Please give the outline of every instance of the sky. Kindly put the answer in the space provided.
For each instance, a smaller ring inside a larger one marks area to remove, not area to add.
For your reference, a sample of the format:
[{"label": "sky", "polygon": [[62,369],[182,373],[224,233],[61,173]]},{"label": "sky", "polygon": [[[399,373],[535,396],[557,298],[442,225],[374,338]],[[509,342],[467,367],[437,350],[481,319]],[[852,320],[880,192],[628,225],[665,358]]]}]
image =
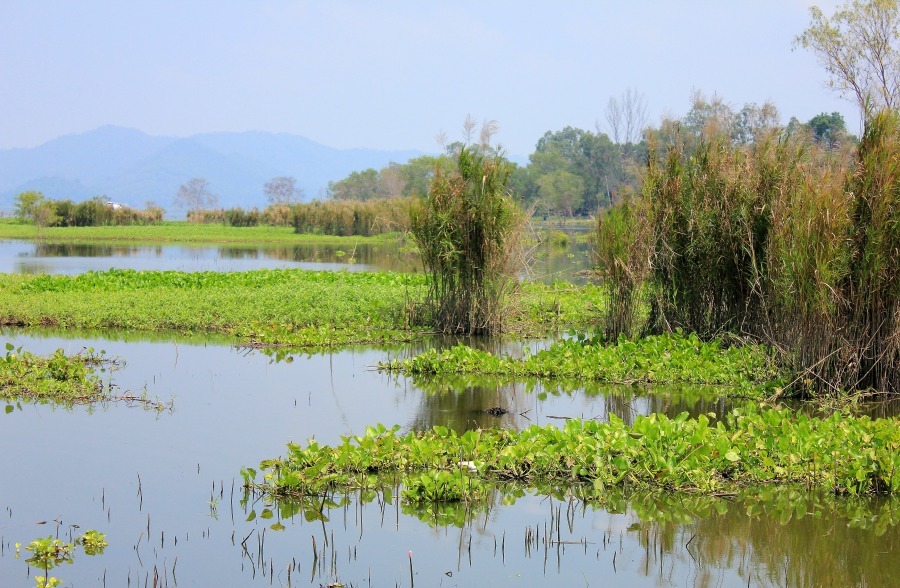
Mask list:
[{"label": "sky", "polygon": [[785,124],[792,115],[805,122],[820,112],[841,111],[852,133],[860,130],[856,107],[827,88],[825,72],[811,52],[792,48],[794,39],[809,23],[809,6],[816,4],[830,15],[838,3],[797,0],[455,0],[316,0],[115,0],[0,0],[0,149],[35,146],[59,136],[110,124],[134,128],[153,135],[186,136],[201,132],[254,130],[298,134],[331,147],[439,151],[435,137],[443,131],[451,141],[461,139],[463,119],[497,120],[500,130],[494,139],[511,154],[529,155],[542,134],[569,126],[590,130],[603,129],[607,101],[631,88],[645,97],[651,124],[664,115],[680,117],[688,111],[693,90],[719,96],[736,109],[750,102],[774,102]]}]

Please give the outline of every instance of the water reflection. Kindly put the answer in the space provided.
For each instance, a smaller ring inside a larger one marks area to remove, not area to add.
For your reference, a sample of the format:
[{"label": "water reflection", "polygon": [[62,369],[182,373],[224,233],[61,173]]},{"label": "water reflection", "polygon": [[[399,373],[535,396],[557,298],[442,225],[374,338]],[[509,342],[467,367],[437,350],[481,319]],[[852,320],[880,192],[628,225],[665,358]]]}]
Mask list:
[{"label": "water reflection", "polygon": [[[408,578],[401,566],[371,565],[385,553],[385,542],[396,541],[399,551],[413,545],[416,579],[436,586],[440,578],[455,578],[459,585],[505,585],[513,578],[528,577],[527,585],[571,585],[601,577],[605,585],[780,586],[892,586],[900,569],[893,555],[900,546],[898,530],[900,499],[848,498],[794,488],[749,489],[730,498],[611,489],[598,503],[575,499],[576,489],[544,489],[545,498],[513,485],[501,485],[479,504],[456,503],[429,508],[402,503],[400,486],[297,500],[283,499],[265,506],[273,515],[251,533],[264,537],[266,527],[285,530],[286,536],[271,535],[265,550],[290,541],[293,535],[312,534],[313,540],[306,559],[314,581],[337,580],[364,584],[366,566],[388,576],[368,576],[377,582],[402,583]],[[409,532],[410,518],[425,523],[433,532],[417,534],[415,542],[402,541]],[[259,561],[258,544],[244,547],[243,559]],[[245,517],[259,522],[246,494],[242,504]],[[451,551],[432,556],[435,541]],[[302,572],[304,560],[287,563]],[[353,554],[344,560],[338,553]]]},{"label": "water reflection", "polygon": [[[318,244],[288,245],[176,245],[143,245],[98,243],[40,242],[0,240],[0,273],[34,273],[73,274],[111,269],[205,271],[244,271],[256,269],[290,268],[365,271],[421,272],[422,267],[417,254],[398,242],[388,242],[338,245]],[[536,250],[533,266],[526,277],[545,282],[557,280],[586,281],[578,272],[590,268],[588,245],[574,242],[569,248],[542,246]]]}]

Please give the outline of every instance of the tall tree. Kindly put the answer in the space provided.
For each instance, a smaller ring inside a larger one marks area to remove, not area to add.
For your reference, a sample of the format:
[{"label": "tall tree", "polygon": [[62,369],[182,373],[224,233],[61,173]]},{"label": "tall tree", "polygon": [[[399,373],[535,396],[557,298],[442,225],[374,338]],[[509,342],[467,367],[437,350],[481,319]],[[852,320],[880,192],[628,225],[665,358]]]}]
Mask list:
[{"label": "tall tree", "polygon": [[537,181],[541,198],[545,204],[546,208],[564,217],[570,217],[581,207],[584,197],[584,180],[579,176],[564,170],[559,169],[550,173],[541,176]]},{"label": "tall tree", "polygon": [[273,205],[290,205],[303,195],[303,190],[296,187],[296,179],[292,177],[278,176],[267,182],[264,186],[264,192],[269,203]]},{"label": "tall tree", "polygon": [[866,120],[875,112],[884,108],[895,110],[900,108],[900,14],[897,0],[852,0],[838,9],[831,18],[827,18],[819,7],[810,7],[811,24],[803,33],[795,38],[795,44],[813,51],[830,76],[829,86],[857,103]]},{"label": "tall tree", "polygon": [[338,200],[369,200],[377,197],[379,190],[378,182],[379,178],[379,172],[373,168],[369,168],[359,172],[353,171],[344,179],[334,182],[329,182],[328,187],[328,196],[333,199]]},{"label": "tall tree", "polygon": [[188,212],[213,208],[218,204],[218,197],[210,191],[209,184],[205,178],[192,178],[182,185],[180,187],[174,198],[174,203],[176,207],[187,210]]},{"label": "tall tree", "polygon": [[639,143],[648,120],[646,99],[643,94],[629,87],[620,97],[610,97],[605,114],[608,129],[613,142],[617,144]]}]

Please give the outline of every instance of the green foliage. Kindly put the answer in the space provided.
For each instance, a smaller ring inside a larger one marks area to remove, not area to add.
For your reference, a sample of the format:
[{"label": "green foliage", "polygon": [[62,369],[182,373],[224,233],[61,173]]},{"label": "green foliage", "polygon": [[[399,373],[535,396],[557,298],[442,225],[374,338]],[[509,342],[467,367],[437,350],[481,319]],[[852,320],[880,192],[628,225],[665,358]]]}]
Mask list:
[{"label": "green foliage", "polygon": [[[68,328],[113,328],[155,332],[165,330],[230,334],[258,346],[286,345],[325,347],[358,343],[379,343],[420,338],[427,332],[411,322],[419,307],[410,301],[426,295],[429,281],[423,275],[376,272],[344,272],[289,270],[256,270],[243,273],[111,270],[73,276],[0,274],[0,324],[23,326],[62,326]],[[588,324],[595,321],[602,301],[600,289],[591,286],[529,284],[522,287],[521,305],[509,319],[506,330],[525,336],[543,336],[563,325]]]},{"label": "green foliage", "polygon": [[430,278],[427,302],[431,314],[430,323],[436,330],[446,333],[486,334],[501,332],[508,298],[516,286],[517,254],[523,220],[522,215],[505,191],[512,168],[499,156],[485,156],[472,148],[464,147],[459,150],[455,169],[449,171],[437,170],[425,203],[412,217],[412,233],[421,254],[423,265]]},{"label": "green foliage", "polygon": [[557,170],[550,173],[540,176],[537,181],[540,197],[545,204],[547,209],[550,213],[567,217],[573,216],[574,212],[580,209],[583,203],[584,182],[579,176],[564,170]]},{"label": "green foliage", "polygon": [[[379,476],[393,476],[413,490],[406,500],[443,499],[455,496],[453,486],[472,487],[467,478],[496,482],[515,481],[529,485],[564,484],[579,486],[583,497],[602,497],[609,487],[651,488],[717,493],[750,484],[805,484],[847,494],[896,493],[900,488],[900,430],[896,419],[874,419],[835,414],[823,420],[787,409],[760,409],[752,405],[730,412],[724,420],[714,423],[705,414],[693,419],[684,413],[673,419],[657,414],[637,417],[631,426],[611,414],[609,423],[571,419],[561,428],[532,426],[518,433],[506,429],[472,430],[459,434],[444,427],[398,436],[398,428],[368,427],[364,436],[343,437],[343,442],[331,448],[310,440],[305,447],[289,443],[287,457],[262,461],[263,480],[257,483],[255,470],[243,470],[246,485],[277,497],[322,494],[333,488],[383,488]],[[447,472],[423,478],[421,472]]]},{"label": "green foliage", "polygon": [[15,197],[14,214],[20,222],[28,222],[34,220],[36,212],[42,204],[46,202],[44,195],[40,192],[34,191],[26,191],[19,194]]},{"label": "green foliage", "polygon": [[807,124],[813,134],[814,139],[818,142],[828,145],[833,145],[838,142],[847,135],[845,122],[840,112],[833,112],[830,114],[822,113],[813,117]]},{"label": "green foliage", "polygon": [[[643,193],[649,231],[641,238],[649,256],[617,256],[637,276],[648,259],[653,269],[644,291],[652,294],[651,332],[680,327],[708,338],[729,330],[758,336],[786,351],[782,359],[799,375],[800,389],[835,392],[868,388],[891,393],[900,389],[896,367],[900,362],[897,258],[900,253],[898,206],[900,175],[900,118],[893,112],[870,118],[852,170],[848,173],[845,160],[820,156],[817,145],[804,144],[801,137],[772,137],[739,147],[715,129],[703,135],[691,153],[685,150],[686,141],[676,141],[661,155],[653,142]],[[609,257],[619,243],[609,238],[600,253]]]},{"label": "green foliage", "polygon": [[411,374],[486,374],[516,377],[569,378],[580,380],[627,383],[643,382],[670,383],[683,382],[732,386],[745,393],[760,394],[777,386],[779,382],[772,358],[763,348],[751,345],[723,347],[720,341],[702,342],[695,335],[685,336],[675,333],[630,340],[622,337],[609,346],[593,339],[567,339],[553,343],[549,348],[533,353],[526,350],[525,356],[519,359],[504,355],[499,356],[460,344],[444,351],[430,350],[411,358],[380,363],[381,369]]},{"label": "green foliage", "polygon": [[595,238],[595,249],[597,261],[597,270],[608,299],[603,321],[604,336],[609,340],[615,340],[621,335],[637,337],[642,329],[646,297],[645,283],[650,272],[650,242],[645,201],[626,199],[598,217]]},{"label": "green foliage", "polygon": [[487,490],[486,483],[465,474],[462,468],[458,472],[444,471],[427,471],[417,475],[410,476],[405,483],[405,488],[402,495],[407,502],[432,504],[446,502],[478,501],[485,497]]},{"label": "green foliage", "polygon": [[0,398],[7,401],[21,399],[33,401],[69,404],[89,403],[103,400],[108,397],[98,376],[93,367],[111,363],[102,353],[96,355],[93,349],[88,349],[82,354],[67,356],[61,348],[48,357],[41,357],[7,343],[5,355],[0,356]]},{"label": "green foliage", "polygon": [[866,118],[883,109],[896,110],[900,104],[900,72],[896,66],[900,57],[900,9],[896,0],[848,0],[828,19],[817,5],[810,8],[811,25],[794,40],[796,44],[813,51],[829,75],[829,83],[832,88],[857,103]]},{"label": "green foliage", "polygon": [[[44,571],[44,575],[35,578],[37,588],[52,588],[60,585],[62,581],[54,577],[49,576],[49,571],[63,564],[73,564],[76,547],[80,545],[84,548],[85,554],[90,556],[102,554],[104,549],[108,545],[103,534],[91,529],[73,543],[66,543],[59,539],[50,536],[32,541],[25,549],[33,553],[32,557],[25,560],[29,565]],[[17,543],[17,559],[19,545]]]},{"label": "green foliage", "polygon": [[[351,238],[320,234],[298,234],[290,228],[293,214],[290,207],[274,206],[265,208],[262,214],[266,219],[266,226],[244,227],[238,228],[223,225],[224,218],[218,210],[213,224],[200,224],[181,221],[166,221],[158,224],[144,225],[77,227],[47,227],[42,234],[46,240],[72,242],[163,243],[240,243],[265,245],[282,244],[337,244],[350,249],[357,243],[374,243],[396,240],[397,234],[383,234],[371,237],[356,236]],[[20,224],[10,219],[0,219],[0,238],[15,239],[34,239],[38,236],[34,226]]]}]

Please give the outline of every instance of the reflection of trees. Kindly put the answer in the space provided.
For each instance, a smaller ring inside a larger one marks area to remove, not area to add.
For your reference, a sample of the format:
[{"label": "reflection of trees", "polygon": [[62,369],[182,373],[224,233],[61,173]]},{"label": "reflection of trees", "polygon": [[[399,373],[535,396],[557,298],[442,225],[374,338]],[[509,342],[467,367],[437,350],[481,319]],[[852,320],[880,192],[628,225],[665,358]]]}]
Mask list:
[{"label": "reflection of trees", "polygon": [[[428,430],[435,426],[445,426],[458,432],[464,432],[471,429],[505,427],[518,429],[527,424],[527,419],[520,415],[531,407],[531,401],[520,390],[521,384],[501,384],[477,378],[452,377],[433,380],[425,385],[417,410],[409,425],[414,430]],[[486,411],[497,407],[504,409],[507,414],[495,415],[490,414]],[[417,381],[416,386],[422,388],[421,384]]]},{"label": "reflection of trees", "polygon": [[[582,381],[521,379],[514,381],[493,377],[467,375],[439,376],[414,376],[409,379],[415,388],[421,390],[421,399],[409,427],[423,431],[439,424],[461,432],[475,428],[502,427],[520,429],[529,426],[536,415],[527,413],[537,404],[559,396],[582,396],[590,406],[592,417],[606,419],[613,413],[629,425],[637,416],[661,413],[674,417],[684,412],[695,418],[701,414],[726,415],[734,406],[734,400],[722,396],[722,390],[714,387],[686,386],[642,386],[602,384],[586,384]],[[500,416],[493,416],[485,411],[495,407],[504,408],[508,412]],[[580,415],[564,414],[552,416],[575,417]]]},{"label": "reflection of trees", "polygon": [[591,269],[592,264],[590,246],[586,241],[575,241],[574,235],[570,235],[570,244],[566,247],[558,247],[551,244],[540,245],[533,254],[534,262],[529,277],[537,281],[549,283],[559,280],[577,283],[583,283],[587,280],[577,275],[582,271]]},{"label": "reflection of trees", "polygon": [[35,257],[128,257],[140,254],[141,250],[151,249],[144,246],[113,245],[89,243],[59,243],[35,242]]}]

